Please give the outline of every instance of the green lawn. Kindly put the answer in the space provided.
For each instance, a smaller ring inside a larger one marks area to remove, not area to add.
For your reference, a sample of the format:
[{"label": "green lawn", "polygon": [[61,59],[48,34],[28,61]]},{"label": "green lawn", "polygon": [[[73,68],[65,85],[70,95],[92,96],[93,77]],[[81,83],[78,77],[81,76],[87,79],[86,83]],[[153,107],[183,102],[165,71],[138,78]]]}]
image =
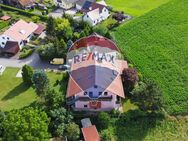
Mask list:
[{"label": "green lawn", "polygon": [[188,137],[188,121],[184,119],[182,119],[178,121],[171,121],[167,119],[163,120],[160,121],[160,120],[155,121],[150,118],[139,118],[136,120],[131,120],[129,121],[124,123],[120,122],[113,124],[113,126],[111,128],[113,129],[114,135],[116,141],[187,141]]},{"label": "green lawn", "polygon": [[156,8],[165,3],[169,1],[170,0],[106,0],[107,5],[112,6],[114,10],[123,11],[128,14],[132,15],[133,16],[140,16],[150,11],[151,10]]},{"label": "green lawn", "polygon": [[[25,86],[22,82],[22,78],[16,78],[16,75],[19,70],[20,69],[14,68],[6,68],[6,69],[2,76],[0,76],[0,109],[4,111],[7,111],[13,109],[18,109],[31,104],[36,100],[37,100],[37,97],[32,87],[29,88]],[[61,78],[61,74],[49,73],[47,73],[50,80],[52,86],[55,82],[56,82],[56,80]]]},{"label": "green lawn", "polygon": [[3,31],[4,28],[8,27],[8,23],[9,22],[0,20],[0,32]]},{"label": "green lawn", "polygon": [[137,66],[140,71],[144,77],[150,78],[159,84],[163,92],[166,105],[166,110],[171,114],[188,114],[188,62],[187,63],[188,57],[188,0],[173,0],[168,3],[150,12],[145,15],[135,19],[128,23],[118,27],[114,33],[118,46],[120,47],[125,57],[130,61]]}]

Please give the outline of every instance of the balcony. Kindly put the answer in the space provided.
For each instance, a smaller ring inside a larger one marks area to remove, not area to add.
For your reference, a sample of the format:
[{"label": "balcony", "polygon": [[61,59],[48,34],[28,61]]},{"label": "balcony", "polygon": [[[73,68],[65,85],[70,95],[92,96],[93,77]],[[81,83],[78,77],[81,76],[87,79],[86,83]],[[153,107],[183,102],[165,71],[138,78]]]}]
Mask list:
[{"label": "balcony", "polygon": [[86,97],[78,97],[78,100],[81,101],[88,101],[92,100],[103,101],[111,101],[113,97],[112,98],[112,94],[111,96],[103,96],[96,98],[91,98],[87,96],[88,97],[84,96]]}]

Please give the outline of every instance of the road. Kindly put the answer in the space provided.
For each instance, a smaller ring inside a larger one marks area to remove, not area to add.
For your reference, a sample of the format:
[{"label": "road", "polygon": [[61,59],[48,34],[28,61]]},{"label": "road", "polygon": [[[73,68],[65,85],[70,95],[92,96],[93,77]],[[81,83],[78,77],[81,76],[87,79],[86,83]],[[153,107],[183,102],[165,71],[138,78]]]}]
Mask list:
[{"label": "road", "polygon": [[52,65],[46,62],[40,60],[40,59],[37,53],[35,51],[32,55],[24,59],[18,60],[20,59],[12,58],[0,58],[0,65],[2,65],[6,67],[15,67],[20,68],[24,65],[26,64],[31,66],[36,69],[57,69],[58,67],[59,66]]}]

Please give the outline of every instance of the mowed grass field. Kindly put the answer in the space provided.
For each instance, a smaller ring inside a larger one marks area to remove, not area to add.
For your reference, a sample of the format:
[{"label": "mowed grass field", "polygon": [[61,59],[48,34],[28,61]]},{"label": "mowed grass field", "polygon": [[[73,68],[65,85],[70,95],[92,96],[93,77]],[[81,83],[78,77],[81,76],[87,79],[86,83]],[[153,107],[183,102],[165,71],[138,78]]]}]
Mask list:
[{"label": "mowed grass field", "polygon": [[150,11],[151,10],[156,8],[163,4],[167,3],[167,2],[171,0],[106,0],[107,5],[112,6],[114,10],[123,11],[126,13],[132,15],[130,16],[135,16],[137,17],[142,15]]},{"label": "mowed grass field", "polygon": [[[18,73],[19,69],[17,68],[6,68],[6,69],[1,77],[0,75],[0,109],[4,111],[8,111],[13,109],[17,109],[21,108],[25,106],[28,106],[37,100],[37,95],[36,95],[34,90],[32,87],[28,87],[23,84],[22,82],[22,78],[16,78],[16,74]],[[61,74],[49,73],[47,73],[48,76],[52,85],[54,84],[56,80],[61,78]]]},{"label": "mowed grass field", "polygon": [[188,114],[188,0],[173,0],[168,3],[140,17],[135,19],[128,23],[117,28],[114,34],[118,45],[121,49],[125,57],[134,64],[139,69],[143,76],[151,79],[158,83],[161,88],[163,92],[164,98],[166,105],[166,110],[171,114]]}]

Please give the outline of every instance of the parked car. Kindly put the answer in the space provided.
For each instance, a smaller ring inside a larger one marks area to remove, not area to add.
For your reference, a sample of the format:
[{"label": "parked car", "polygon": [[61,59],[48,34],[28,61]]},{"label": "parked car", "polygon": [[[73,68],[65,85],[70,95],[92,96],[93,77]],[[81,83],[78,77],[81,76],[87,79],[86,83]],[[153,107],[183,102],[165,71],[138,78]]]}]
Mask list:
[{"label": "parked car", "polygon": [[64,64],[66,65],[61,65],[57,68],[60,70],[63,70],[64,71],[69,69],[70,67],[71,66]]},{"label": "parked car", "polygon": [[56,65],[60,65],[64,64],[64,59],[62,58],[54,58],[51,62],[50,60],[50,64]]}]

